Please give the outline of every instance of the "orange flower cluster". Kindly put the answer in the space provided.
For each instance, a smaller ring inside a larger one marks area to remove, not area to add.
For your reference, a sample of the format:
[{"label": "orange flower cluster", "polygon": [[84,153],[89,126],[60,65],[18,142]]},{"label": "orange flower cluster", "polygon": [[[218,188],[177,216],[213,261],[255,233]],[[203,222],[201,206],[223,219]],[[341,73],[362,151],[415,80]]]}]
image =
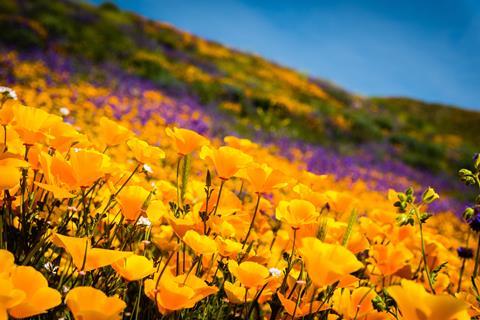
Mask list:
[{"label": "orange flower cluster", "polygon": [[[30,317],[45,313],[54,318],[69,317],[76,319],[154,319],[163,316],[186,319],[215,318],[273,319],[310,317],[314,319],[351,319],[462,320],[479,315],[476,288],[468,278],[475,266],[471,260],[457,256],[456,249],[466,242],[467,227],[451,214],[433,216],[426,223],[428,203],[439,197],[435,192],[417,207],[413,199],[400,218],[392,202],[406,196],[392,190],[389,195],[369,190],[360,182],[353,184],[305,171],[301,162],[289,161],[267,148],[244,139],[226,137],[223,143],[190,130],[148,121],[137,137],[137,123],[116,121],[102,108],[89,117],[78,116],[75,126],[65,123],[62,117],[45,111],[51,107],[36,108],[23,105],[19,100],[7,100],[0,108],[0,123],[5,130],[0,137],[0,205],[0,319]],[[19,97],[24,91],[33,94],[28,88],[18,87]],[[416,217],[421,222],[405,223]]]}]

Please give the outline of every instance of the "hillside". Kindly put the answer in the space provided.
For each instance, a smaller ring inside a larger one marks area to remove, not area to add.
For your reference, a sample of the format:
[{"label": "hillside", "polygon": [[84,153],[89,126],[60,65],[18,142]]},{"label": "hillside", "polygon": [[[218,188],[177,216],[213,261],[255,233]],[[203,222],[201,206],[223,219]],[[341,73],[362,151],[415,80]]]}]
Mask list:
[{"label": "hillside", "polygon": [[[7,0],[0,2],[0,319],[150,320],[194,319],[421,320],[480,320],[478,278],[480,270],[480,160],[476,136],[479,113],[402,98],[361,97],[325,80],[315,79],[251,54],[240,52],[107,5],[96,7],[76,1]],[[459,166],[468,159],[467,169]]]},{"label": "hillside", "polygon": [[[66,56],[80,65],[86,61],[96,64],[116,65],[128,74],[146,79],[175,99],[188,97],[197,101],[199,105],[222,118],[220,129],[268,143],[278,143],[278,139],[291,139],[305,145],[307,149],[314,146],[350,159],[368,158],[368,164],[380,168],[382,164],[399,161],[425,172],[430,172],[438,176],[454,177],[457,168],[466,166],[479,146],[476,134],[480,121],[480,113],[403,98],[363,98],[321,79],[315,79],[257,56],[226,47],[179,30],[167,24],[149,20],[132,13],[121,11],[110,3],[96,7],[82,2],[41,0],[35,1],[6,0],[0,3],[0,25],[1,29],[0,40],[6,50],[12,49],[27,53],[33,51],[54,52]],[[343,171],[342,176],[353,175]],[[101,82],[102,71],[98,75]]]}]

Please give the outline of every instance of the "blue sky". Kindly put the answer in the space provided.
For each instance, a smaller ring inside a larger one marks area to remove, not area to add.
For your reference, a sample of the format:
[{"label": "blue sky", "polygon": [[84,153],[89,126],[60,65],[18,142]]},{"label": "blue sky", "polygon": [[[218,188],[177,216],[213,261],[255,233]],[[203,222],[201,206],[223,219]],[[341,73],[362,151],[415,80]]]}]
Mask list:
[{"label": "blue sky", "polygon": [[[180,28],[206,38],[220,42],[232,47],[259,54],[267,58],[309,74],[330,80],[354,92],[365,95],[407,96],[470,108],[480,109],[480,0],[366,0],[362,1],[344,0],[282,0],[196,0],[114,0],[116,4],[120,7],[154,19],[168,22]],[[92,0],[97,4],[104,1]]]}]

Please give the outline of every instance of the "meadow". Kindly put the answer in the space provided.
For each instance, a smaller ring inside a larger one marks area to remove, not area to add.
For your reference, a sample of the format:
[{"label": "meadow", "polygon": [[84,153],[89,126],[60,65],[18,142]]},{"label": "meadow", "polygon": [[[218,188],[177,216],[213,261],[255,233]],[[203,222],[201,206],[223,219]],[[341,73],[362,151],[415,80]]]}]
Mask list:
[{"label": "meadow", "polygon": [[[90,40],[59,42],[64,31],[70,37],[102,37],[103,33],[76,34],[66,13],[77,5],[43,3],[18,15],[16,1],[8,1],[10,17],[0,16],[0,24],[8,26],[16,38],[2,34],[0,53],[0,319],[67,319],[86,320],[139,319],[206,319],[459,320],[480,318],[478,279],[480,253],[480,158],[475,150],[474,128],[457,130],[479,115],[446,107],[438,107],[438,116],[426,125],[427,118],[406,99],[363,99],[252,55],[247,55],[120,11],[114,7],[84,8],[75,12],[85,20],[96,14],[102,17],[101,27],[117,37],[111,43],[129,45],[129,29],[118,36],[111,26],[131,20],[144,29],[130,57],[114,56],[125,47],[99,50]],[[164,50],[159,53],[157,45],[146,40],[154,34]],[[57,12],[56,19],[40,13]]]}]

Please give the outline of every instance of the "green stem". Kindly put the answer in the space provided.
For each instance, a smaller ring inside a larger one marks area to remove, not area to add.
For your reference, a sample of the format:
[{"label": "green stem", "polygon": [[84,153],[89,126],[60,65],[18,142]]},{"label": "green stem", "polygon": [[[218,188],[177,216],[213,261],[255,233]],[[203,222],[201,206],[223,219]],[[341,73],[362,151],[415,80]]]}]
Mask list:
[{"label": "green stem", "polygon": [[[140,307],[140,302],[142,294],[143,282],[140,280],[139,290],[138,290],[136,302],[134,307],[135,311],[134,313],[135,317],[135,320],[139,319],[138,318],[139,311]],[[132,316],[133,318],[133,314],[132,312]]]},{"label": "green stem", "polygon": [[3,152],[7,152],[8,151],[7,142],[7,126],[5,125],[3,125],[4,135],[4,148]]},{"label": "green stem", "polygon": [[[217,212],[219,205],[220,200],[223,188],[224,185],[226,180],[222,179],[221,182],[217,199],[215,207],[213,214],[213,216],[215,216]],[[208,211],[208,208],[207,209]]]},{"label": "green stem", "polygon": [[255,220],[259,206],[261,195],[259,192],[257,195],[257,200],[253,216],[246,235],[245,239],[243,240],[242,249],[244,248],[246,243],[247,243],[249,237],[254,225]]},{"label": "green stem", "polygon": [[291,253],[289,259],[287,268],[285,276],[280,287],[280,291],[281,293],[285,293],[286,285],[288,276],[293,266],[293,261],[295,246],[296,239],[296,235],[297,229],[295,228],[293,228],[293,241]]},{"label": "green stem", "polygon": [[180,165],[182,158],[182,156],[179,156],[177,163],[176,174],[176,178],[177,196],[177,209],[181,207],[180,198],[180,185],[179,178],[180,169]]},{"label": "green stem", "polygon": [[[431,290],[433,294],[436,294],[432,281],[430,271],[428,265],[427,258],[425,250],[425,245],[423,233],[423,224],[419,216],[419,213],[417,208],[415,208],[415,213],[419,226],[420,235],[421,241],[421,248],[424,266],[424,268],[428,281]],[[479,240],[480,242],[480,237]]]},{"label": "green stem", "polygon": [[475,263],[473,272],[472,277],[475,278],[477,277],[478,273],[480,250],[480,232],[479,235],[477,247],[475,258]]},{"label": "green stem", "polygon": [[462,259],[462,263],[460,271],[458,283],[457,292],[458,294],[461,291],[461,287],[462,279],[465,267],[466,261],[466,259]]}]

